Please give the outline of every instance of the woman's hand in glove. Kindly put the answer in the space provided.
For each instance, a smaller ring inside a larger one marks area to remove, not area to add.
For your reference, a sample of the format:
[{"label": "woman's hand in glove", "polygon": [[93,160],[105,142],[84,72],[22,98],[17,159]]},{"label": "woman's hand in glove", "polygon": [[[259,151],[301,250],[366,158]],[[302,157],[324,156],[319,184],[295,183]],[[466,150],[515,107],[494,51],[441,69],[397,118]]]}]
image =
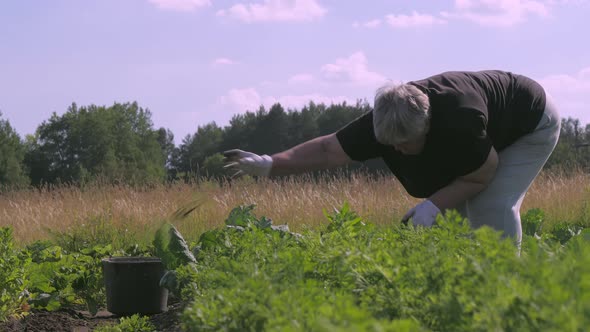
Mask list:
[{"label": "woman's hand in glove", "polygon": [[232,175],[232,178],[236,178],[245,174],[259,176],[269,176],[273,162],[272,158],[268,155],[258,155],[254,153],[236,149],[224,151],[224,168],[229,169],[236,170],[236,173]]},{"label": "woman's hand in glove", "polygon": [[441,213],[440,209],[429,200],[426,200],[421,203],[417,205],[406,213],[402,219],[402,222],[406,224],[409,219],[412,219],[414,225],[419,225],[427,227],[431,227],[436,220],[436,216]]}]

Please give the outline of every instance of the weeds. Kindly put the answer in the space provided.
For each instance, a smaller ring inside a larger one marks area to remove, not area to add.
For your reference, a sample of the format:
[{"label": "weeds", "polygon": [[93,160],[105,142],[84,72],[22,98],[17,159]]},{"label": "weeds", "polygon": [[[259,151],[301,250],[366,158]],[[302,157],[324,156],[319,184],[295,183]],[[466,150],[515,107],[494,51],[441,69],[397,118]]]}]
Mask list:
[{"label": "weeds", "polygon": [[[340,206],[343,201],[348,201],[357,213],[377,226],[387,226],[397,222],[406,211],[419,201],[408,196],[398,182],[391,176],[370,177],[358,174],[347,179],[329,178],[313,179],[303,176],[254,181],[247,179],[229,184],[203,181],[193,184],[162,185],[144,190],[123,186],[108,186],[79,188],[73,187],[59,187],[34,191],[22,191],[7,193],[0,196],[0,225],[12,227],[17,244],[21,246],[36,240],[50,239],[57,233],[64,233],[62,241],[65,246],[79,247],[95,236],[106,243],[112,241],[117,247],[135,241],[144,245],[151,243],[151,236],[177,207],[196,200],[202,200],[202,205],[185,218],[181,218],[174,224],[187,239],[195,239],[205,231],[222,226],[226,217],[235,206],[256,204],[258,213],[288,225],[294,232],[321,227],[325,222],[324,209],[331,210]],[[590,175],[582,173],[568,174],[543,173],[532,186],[524,201],[522,208],[523,213],[533,208],[544,210],[544,223],[546,228],[563,221],[590,226]]]}]

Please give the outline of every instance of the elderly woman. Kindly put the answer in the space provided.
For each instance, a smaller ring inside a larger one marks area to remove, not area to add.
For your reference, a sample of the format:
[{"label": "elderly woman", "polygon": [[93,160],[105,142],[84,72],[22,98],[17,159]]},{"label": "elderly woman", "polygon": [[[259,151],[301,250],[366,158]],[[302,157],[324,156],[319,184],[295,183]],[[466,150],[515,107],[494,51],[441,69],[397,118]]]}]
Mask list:
[{"label": "elderly woman", "polygon": [[548,159],[558,140],[560,129],[560,119],[555,107],[548,99],[543,88],[530,78],[509,72],[491,70],[474,72],[448,72],[400,85],[386,85],[377,90],[373,109],[332,134],[316,138],[272,156],[255,154],[239,150],[225,151],[227,167],[237,169],[238,175],[243,173],[262,176],[289,174],[344,165],[352,161],[362,161],[381,157],[411,196],[426,199],[406,213],[404,220],[412,219],[415,225],[432,226],[437,215],[446,209],[456,209],[469,219],[473,227],[489,226],[516,240],[519,245],[522,237],[520,215],[520,207],[526,192]]}]

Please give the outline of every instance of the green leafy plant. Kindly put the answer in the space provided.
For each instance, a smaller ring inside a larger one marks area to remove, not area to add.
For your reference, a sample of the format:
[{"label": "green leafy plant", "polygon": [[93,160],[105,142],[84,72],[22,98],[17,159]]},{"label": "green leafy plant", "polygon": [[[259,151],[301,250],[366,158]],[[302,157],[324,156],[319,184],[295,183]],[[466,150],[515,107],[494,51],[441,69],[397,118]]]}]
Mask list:
[{"label": "green leafy plant", "polygon": [[539,233],[541,230],[542,225],[545,218],[544,214],[542,210],[537,208],[528,210],[524,215],[521,216],[522,233],[527,235],[532,236]]},{"label": "green leafy plant", "polygon": [[[192,301],[180,317],[186,331],[217,330],[263,331],[267,330],[370,331],[388,330],[403,331],[504,331],[579,330],[590,324],[590,318],[585,314],[590,308],[590,285],[585,281],[590,275],[590,242],[585,231],[568,238],[564,246],[558,241],[529,236],[523,240],[521,257],[512,239],[503,239],[500,233],[486,227],[472,229],[467,220],[451,210],[431,228],[414,228],[396,224],[378,229],[356,214],[345,204],[331,214],[326,214],[328,223],[320,233],[308,231],[301,238],[287,237],[250,226],[255,224],[251,216],[240,215],[239,220],[249,220],[242,231],[228,228],[215,230],[200,239],[216,245],[202,245],[196,264],[198,271],[189,277],[196,287],[185,290]],[[535,211],[537,222],[543,212]],[[540,221],[532,234],[538,233]],[[253,211],[241,209],[240,213]]]},{"label": "green leafy plant", "polygon": [[351,208],[348,202],[345,202],[342,207],[338,209],[334,209],[334,213],[330,214],[325,210],[323,211],[326,218],[328,219],[329,223],[326,228],[325,234],[326,233],[338,232],[353,237],[359,235],[359,232],[369,230],[370,225],[364,222],[362,218],[357,215]]},{"label": "green leafy plant", "polygon": [[30,258],[27,252],[19,252],[13,248],[12,229],[5,227],[0,227],[0,321],[4,321],[11,316],[20,312],[22,306],[26,301],[27,294],[26,289],[27,284],[26,273],[27,266],[30,262]]},{"label": "green leafy plant", "polygon": [[561,243],[565,243],[573,237],[580,234],[583,228],[581,226],[569,223],[563,222],[555,224],[551,230],[551,234],[553,238]]},{"label": "green leafy plant", "polygon": [[[347,202],[330,214],[326,213],[326,224],[318,230],[308,230],[301,234],[295,234],[272,224],[271,218],[255,216],[254,205],[239,206],[231,211],[224,227],[207,231],[189,245],[171,222],[190,214],[191,208],[182,208],[155,233],[152,252],[131,244],[117,254],[127,255],[158,254],[169,270],[160,282],[183,300],[181,323],[185,331],[221,330],[226,331],[474,331],[580,331],[590,325],[590,245],[590,229],[583,229],[582,225],[565,222],[556,224],[553,228],[543,228],[544,212],[537,209],[529,210],[523,217],[524,238],[520,257],[512,240],[487,227],[474,229],[456,211],[450,211],[431,228],[409,227],[396,223],[378,228],[354,211]],[[115,251],[108,245],[85,245],[72,252],[47,241],[34,242],[20,251],[13,248],[9,230],[0,233],[0,281],[9,285],[2,294],[0,312],[5,316],[14,314],[27,296],[33,306],[51,310],[72,304],[102,305],[104,294],[96,263]],[[151,331],[147,317],[124,318],[117,326],[103,327],[106,331]]]},{"label": "green leafy plant", "polygon": [[153,242],[157,256],[161,259],[166,269],[172,270],[182,265],[190,263],[196,263],[196,259],[190,250],[186,242],[178,230],[170,223],[164,223],[157,231]]},{"label": "green leafy plant", "polygon": [[73,279],[71,283],[72,288],[75,294],[85,302],[91,315],[96,315],[98,308],[106,302],[106,295],[104,289],[104,283],[102,273],[102,265],[101,261],[103,257],[109,256],[112,252],[111,246],[94,246],[94,248],[82,250],[81,254],[73,254],[77,264],[75,268],[71,270],[71,275]]},{"label": "green leafy plant", "polygon": [[189,265],[193,270],[196,260],[188,245],[178,230],[171,223],[165,223],[156,233],[153,243],[155,248],[156,254],[162,261],[166,270],[160,281],[160,286],[167,288],[170,291],[177,295],[180,294],[181,285],[178,280],[177,274],[175,270],[181,267]]},{"label": "green leafy plant", "polygon": [[[161,286],[178,295],[180,294],[181,284],[178,279],[176,270],[187,265],[193,270],[196,259],[185,240],[181,234],[172,223],[166,221],[157,231],[153,241],[153,245],[155,249],[155,254],[161,259],[166,271],[160,281]],[[172,215],[171,220],[176,221],[183,219],[200,206],[204,202],[201,200],[195,200],[181,207]]]},{"label": "green leafy plant", "polygon": [[225,224],[229,226],[249,227],[260,224],[258,219],[253,212],[255,205],[251,204],[246,206],[239,206],[235,208],[230,211],[229,215],[225,221]]},{"label": "green leafy plant", "polygon": [[34,264],[29,265],[27,272],[29,279],[29,289],[31,293],[29,304],[36,308],[43,308],[49,310],[57,310],[63,306],[78,303],[84,303],[91,314],[95,315],[99,307],[105,304],[106,298],[102,276],[101,259],[113,253],[112,247],[108,245],[104,246],[98,245],[71,253],[67,253],[60,247],[47,242],[36,242],[28,247],[32,255]]},{"label": "green leafy plant", "polygon": [[101,326],[93,330],[96,332],[149,332],[156,331],[155,326],[150,322],[148,317],[142,316],[136,314],[131,316],[121,318],[119,324],[112,326]]}]

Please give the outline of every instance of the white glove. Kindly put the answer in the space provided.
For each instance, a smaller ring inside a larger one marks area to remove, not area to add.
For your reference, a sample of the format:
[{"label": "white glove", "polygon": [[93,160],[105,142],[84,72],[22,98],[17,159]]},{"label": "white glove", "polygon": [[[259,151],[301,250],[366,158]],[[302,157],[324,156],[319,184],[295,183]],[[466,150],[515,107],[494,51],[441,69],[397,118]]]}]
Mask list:
[{"label": "white glove", "polygon": [[441,213],[440,209],[436,206],[429,200],[426,200],[421,203],[417,205],[405,214],[403,218],[402,217],[402,222],[406,222],[410,219],[412,219],[414,225],[418,225],[428,227],[432,226],[436,220],[437,215]]},{"label": "white glove", "polygon": [[225,161],[224,168],[238,170],[232,177],[233,178],[238,177],[244,174],[259,176],[269,176],[273,162],[272,158],[268,155],[261,155],[237,149],[224,151]]}]

